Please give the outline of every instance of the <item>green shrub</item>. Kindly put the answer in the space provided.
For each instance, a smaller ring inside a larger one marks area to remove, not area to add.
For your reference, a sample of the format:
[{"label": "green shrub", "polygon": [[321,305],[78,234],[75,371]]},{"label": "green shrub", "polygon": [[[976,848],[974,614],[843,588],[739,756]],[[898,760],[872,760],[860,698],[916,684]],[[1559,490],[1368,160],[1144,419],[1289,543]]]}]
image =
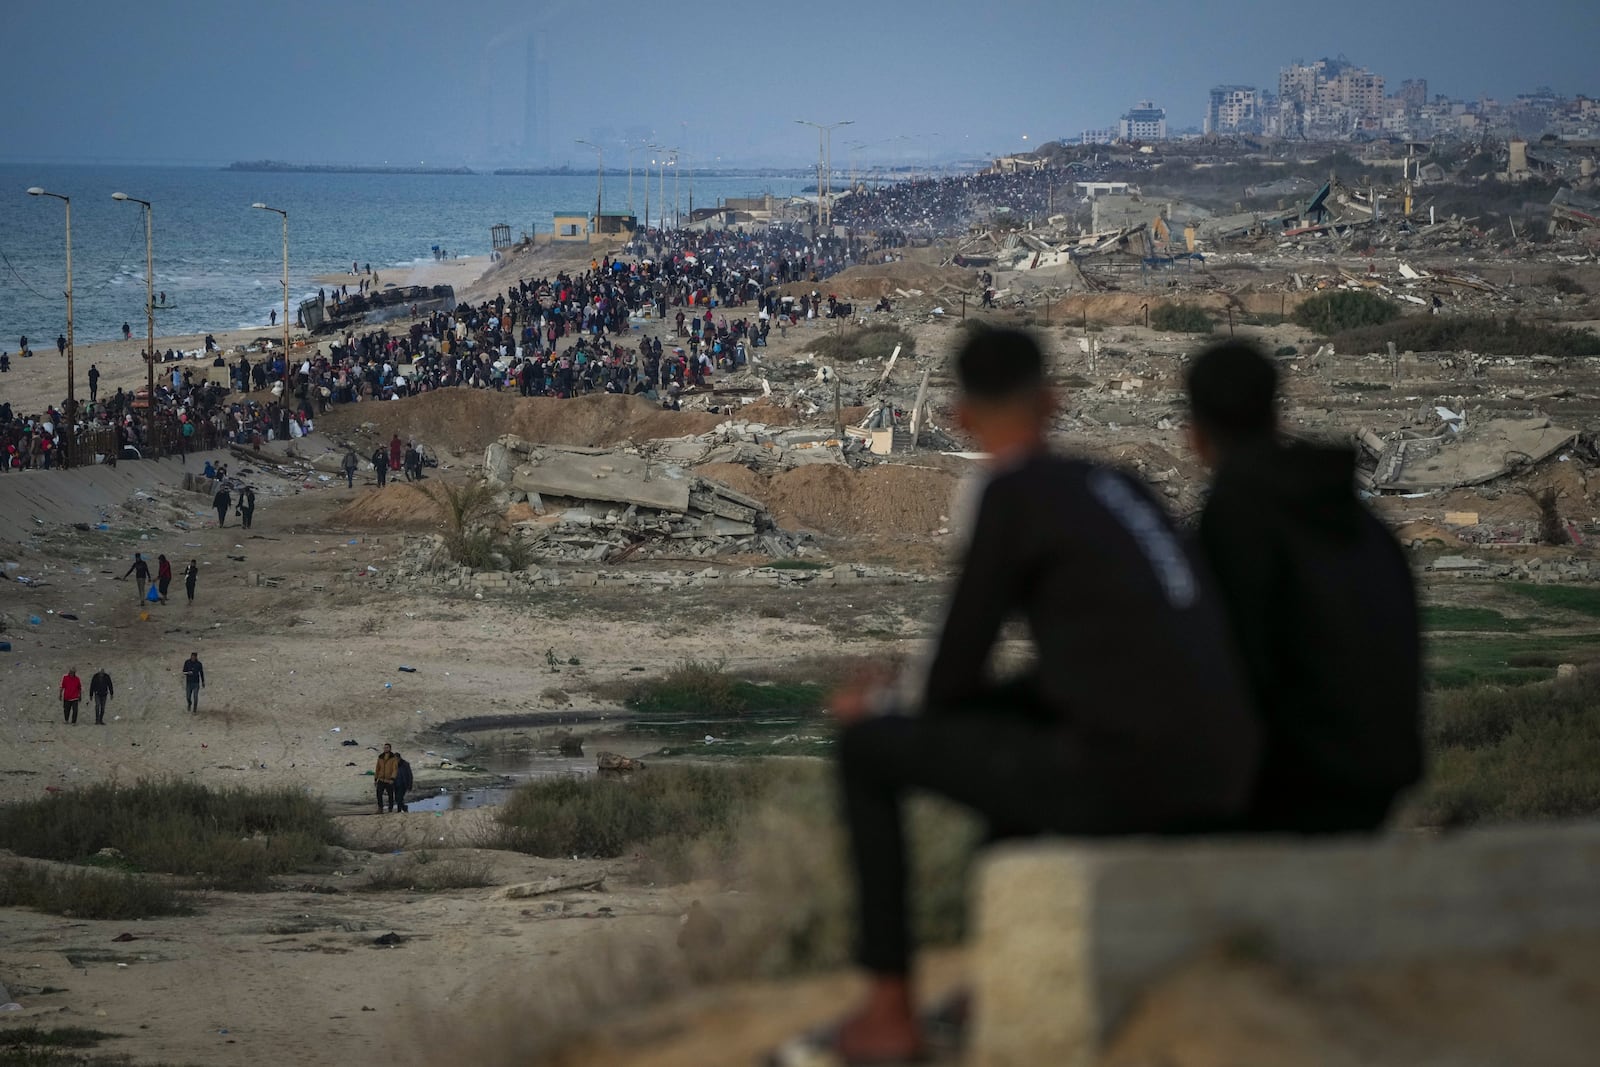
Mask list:
[{"label": "green shrub", "polygon": [[1278,358],[1292,357],[1298,355],[1298,348],[1293,345],[1284,345],[1277,348],[1273,355]]},{"label": "green shrub", "polygon": [[455,563],[477,570],[495,570],[497,562],[495,558],[496,540],[492,532],[484,529],[476,529],[467,531],[453,532],[445,534],[445,549]]},{"label": "green shrub", "polygon": [[1586,329],[1557,327],[1525,322],[1515,318],[1502,319],[1479,316],[1429,316],[1417,315],[1386,325],[1347,331],[1333,338],[1336,348],[1342,351],[1381,351],[1391,341],[1400,350],[1421,351],[1455,351],[1468,350],[1489,355],[1580,357],[1600,355],[1600,335]]},{"label": "green shrub", "polygon": [[1401,314],[1397,305],[1381,296],[1361,291],[1338,291],[1312,296],[1298,306],[1293,313],[1293,319],[1299,325],[1325,337],[1360,328],[1383,325],[1396,319]]},{"label": "green shrub", "polygon": [[1183,304],[1162,304],[1150,309],[1150,324],[1152,329],[1170,332],[1199,333],[1211,333],[1215,325],[1210,314],[1202,308]]},{"label": "green shrub", "polygon": [[1547,277],[1545,285],[1557,293],[1564,295],[1578,295],[1586,293],[1585,288],[1568,274],[1556,273]]},{"label": "green shrub", "polygon": [[87,920],[130,920],[192,913],[193,907],[189,896],[159,881],[130,874],[113,874],[87,870],[62,872],[13,863],[0,870],[0,906],[22,907],[52,914]]},{"label": "green shrub", "polygon": [[644,714],[665,715],[737,716],[760,712],[809,712],[821,710],[826,698],[824,687],[813,683],[786,679],[763,684],[729,674],[723,663],[685,659],[660,678],[632,682],[621,692],[624,705]]},{"label": "green shrub", "polygon": [[1411,820],[1432,825],[1514,820],[1592,817],[1600,813],[1600,671],[1588,668],[1571,677],[1509,691],[1486,689],[1438,696],[1430,702],[1425,725],[1431,762],[1428,777],[1410,804]]},{"label": "green shrub", "polygon": [[537,780],[515,791],[496,816],[507,829],[507,843],[517,850],[550,857],[615,857],[642,843],[671,839],[685,841],[725,832],[735,817],[751,808],[785,773],[781,764],[763,762],[729,767],[686,764],[648,767],[623,777],[572,777]]},{"label": "green shrub", "polygon": [[263,887],[271,876],[301,869],[320,860],[337,835],[321,801],[291,787],[257,790],[242,788],[217,789],[193,783],[142,781],[131,786],[98,784],[0,808],[0,845],[25,856],[82,863],[105,849],[115,849],[132,870],[176,874],[213,888],[246,889]]}]

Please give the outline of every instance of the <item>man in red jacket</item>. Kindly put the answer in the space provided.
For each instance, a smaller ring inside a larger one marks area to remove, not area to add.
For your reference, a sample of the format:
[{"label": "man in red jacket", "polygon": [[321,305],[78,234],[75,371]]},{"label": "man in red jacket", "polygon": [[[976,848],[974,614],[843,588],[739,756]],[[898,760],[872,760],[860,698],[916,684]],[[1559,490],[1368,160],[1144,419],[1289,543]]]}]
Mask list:
[{"label": "man in red jacket", "polygon": [[60,689],[60,696],[62,700],[64,723],[76,724],[78,712],[82,691],[82,684],[74,666],[62,679]]}]

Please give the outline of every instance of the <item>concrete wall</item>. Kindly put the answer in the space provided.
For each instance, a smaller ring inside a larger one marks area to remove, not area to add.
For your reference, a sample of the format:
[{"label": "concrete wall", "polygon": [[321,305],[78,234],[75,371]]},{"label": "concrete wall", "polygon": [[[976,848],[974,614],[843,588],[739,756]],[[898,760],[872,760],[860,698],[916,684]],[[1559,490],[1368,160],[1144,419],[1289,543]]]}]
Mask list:
[{"label": "concrete wall", "polygon": [[975,901],[973,1064],[983,1067],[1090,1067],[1112,1029],[1144,988],[1182,957],[1239,935],[1260,941],[1275,958],[1297,966],[1333,966],[1374,962],[1403,962],[1517,946],[1536,936],[1600,929],[1600,824],[1482,830],[1439,839],[1409,836],[1367,841],[1202,840],[1183,844],[1141,841],[1113,844],[1037,843],[998,849],[981,869]]}]

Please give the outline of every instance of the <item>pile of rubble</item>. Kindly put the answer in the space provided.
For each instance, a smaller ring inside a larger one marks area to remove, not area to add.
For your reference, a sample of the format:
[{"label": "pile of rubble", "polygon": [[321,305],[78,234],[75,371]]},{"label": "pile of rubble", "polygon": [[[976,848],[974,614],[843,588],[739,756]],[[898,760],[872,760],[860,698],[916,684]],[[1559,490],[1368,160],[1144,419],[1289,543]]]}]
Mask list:
[{"label": "pile of rubble", "polygon": [[1440,422],[1438,433],[1403,431],[1384,438],[1365,428],[1356,435],[1366,462],[1357,473],[1358,482],[1367,490],[1406,493],[1421,493],[1484,485],[1542,463],[1573,444],[1579,433],[1552,425],[1548,418],[1494,419],[1468,426],[1465,415],[1440,406],[1437,411]]},{"label": "pile of rubble", "polygon": [[442,535],[409,537],[378,579],[385,586],[422,584],[447,589],[484,594],[512,594],[559,588],[730,589],[802,589],[848,586],[879,586],[925,584],[940,580],[937,576],[864,565],[815,566],[791,569],[762,566],[727,568],[626,570],[622,569],[591,569],[534,564],[519,570],[479,570],[450,562]]},{"label": "pile of rubble", "polygon": [[677,559],[756,553],[779,559],[816,554],[809,534],[780,530],[761,502],[719,482],[695,475],[671,455],[673,445],[694,452],[704,443],[666,442],[666,449],[602,449],[541,445],[508,435],[487,446],[484,477],[501,494],[497,502],[509,509],[525,503],[529,514],[512,524],[541,558],[616,564],[628,559]]}]

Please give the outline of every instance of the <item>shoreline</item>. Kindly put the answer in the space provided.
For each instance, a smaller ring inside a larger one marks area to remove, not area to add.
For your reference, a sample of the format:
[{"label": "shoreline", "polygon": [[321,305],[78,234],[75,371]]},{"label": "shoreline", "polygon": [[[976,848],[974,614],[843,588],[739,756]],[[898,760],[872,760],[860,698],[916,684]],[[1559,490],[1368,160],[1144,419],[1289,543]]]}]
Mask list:
[{"label": "shoreline", "polygon": [[[128,340],[98,341],[74,345],[74,369],[77,399],[84,403],[89,397],[87,374],[92,365],[100,371],[99,396],[113,395],[119,387],[130,391],[144,387],[148,376],[142,354],[147,341],[141,331]],[[60,405],[65,398],[66,359],[51,345],[25,360],[13,352],[10,372],[0,376],[0,400],[10,403],[16,416],[40,415],[51,405]],[[452,284],[458,296],[479,283],[496,264],[487,254],[440,261],[425,261],[402,268],[378,269],[380,288]],[[156,363],[156,374],[170,373],[173,367],[191,368],[208,364],[204,351],[205,332],[157,335],[154,342],[158,353],[173,349],[183,354],[181,360]],[[230,365],[237,360],[237,349],[262,341],[273,341],[273,351],[282,344],[283,326],[264,323],[255,327],[209,330]],[[313,284],[340,285],[358,281],[361,275],[329,274],[313,279]],[[335,335],[313,339],[308,332],[293,326],[290,330],[291,343],[308,340],[312,350]]]}]

